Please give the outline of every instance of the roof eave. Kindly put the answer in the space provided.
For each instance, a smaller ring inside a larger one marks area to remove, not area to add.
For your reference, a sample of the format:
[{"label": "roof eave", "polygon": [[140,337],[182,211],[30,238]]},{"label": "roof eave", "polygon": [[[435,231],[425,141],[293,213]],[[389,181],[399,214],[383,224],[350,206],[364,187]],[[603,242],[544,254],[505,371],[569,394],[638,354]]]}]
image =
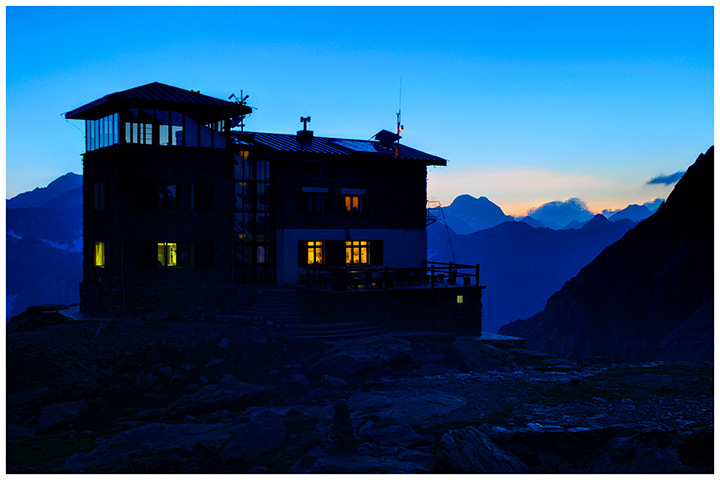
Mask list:
[{"label": "roof eave", "polygon": [[185,112],[192,111],[212,112],[217,114],[218,118],[230,118],[242,115],[247,115],[252,112],[252,108],[246,105],[237,104],[221,105],[200,105],[175,101],[120,97],[116,94],[110,94],[68,112],[63,116],[67,119],[94,120],[116,112],[123,108],[148,108],[174,110]]}]

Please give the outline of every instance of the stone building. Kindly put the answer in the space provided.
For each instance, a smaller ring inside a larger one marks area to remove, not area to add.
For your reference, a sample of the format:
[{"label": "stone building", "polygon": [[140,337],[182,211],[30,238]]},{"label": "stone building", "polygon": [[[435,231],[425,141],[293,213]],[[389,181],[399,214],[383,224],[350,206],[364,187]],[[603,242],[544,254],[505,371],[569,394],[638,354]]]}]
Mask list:
[{"label": "stone building", "polygon": [[[65,118],[85,120],[86,148],[83,156],[84,200],[84,279],[80,287],[82,312],[100,316],[128,315],[154,310],[192,310],[209,306],[220,311],[248,307],[259,288],[270,286],[332,287],[334,291],[399,287],[412,276],[416,288],[433,288],[443,268],[431,274],[426,261],[426,168],[446,165],[446,160],[400,144],[399,135],[383,130],[368,141],[315,136],[307,127],[308,117],[301,119],[305,126],[295,134],[248,132],[230,129],[252,111],[250,107],[163,84],[153,83],[108,95],[67,113]],[[474,294],[478,299],[481,291],[476,274]],[[462,285],[471,286],[467,276]]]}]

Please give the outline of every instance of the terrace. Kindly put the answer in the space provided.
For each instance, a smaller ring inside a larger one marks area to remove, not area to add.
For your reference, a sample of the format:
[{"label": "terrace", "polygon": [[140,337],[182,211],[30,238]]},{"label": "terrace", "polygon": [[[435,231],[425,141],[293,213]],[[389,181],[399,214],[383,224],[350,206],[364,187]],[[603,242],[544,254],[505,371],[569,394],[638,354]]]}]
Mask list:
[{"label": "terrace", "polygon": [[307,265],[305,273],[300,275],[300,284],[308,288],[330,289],[338,291],[351,290],[381,289],[417,287],[456,286],[480,286],[480,265],[467,265],[450,262],[446,263],[425,261],[423,267],[393,268],[387,267],[381,268],[351,266],[347,267],[326,267],[311,265]]}]

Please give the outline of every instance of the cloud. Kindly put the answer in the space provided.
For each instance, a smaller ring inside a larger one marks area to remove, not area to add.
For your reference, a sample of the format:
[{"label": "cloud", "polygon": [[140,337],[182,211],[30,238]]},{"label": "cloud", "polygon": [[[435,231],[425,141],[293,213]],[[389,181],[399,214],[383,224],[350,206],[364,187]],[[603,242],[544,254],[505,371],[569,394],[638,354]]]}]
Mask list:
[{"label": "cloud", "polygon": [[584,201],[578,198],[573,197],[563,201],[554,201],[546,203],[536,208],[528,209],[528,215],[544,223],[552,228],[561,228],[575,220],[585,222],[591,219],[594,215],[588,208]]},{"label": "cloud", "polygon": [[659,184],[666,185],[671,185],[677,182],[682,177],[685,172],[683,171],[679,171],[670,175],[661,174],[650,179],[647,183],[649,185]]}]

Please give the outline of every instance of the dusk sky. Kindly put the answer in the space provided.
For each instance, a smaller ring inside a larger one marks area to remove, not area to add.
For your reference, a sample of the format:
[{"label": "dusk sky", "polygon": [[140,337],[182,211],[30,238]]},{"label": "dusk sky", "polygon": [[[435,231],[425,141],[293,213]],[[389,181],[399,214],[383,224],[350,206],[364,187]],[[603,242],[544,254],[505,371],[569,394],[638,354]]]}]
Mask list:
[{"label": "dusk sky", "polygon": [[714,143],[714,7],[700,7],[62,7],[6,7],[6,197],[43,185],[68,172],[82,173],[83,122],[66,122],[62,114],[102,96],[156,81],[225,99],[242,91],[256,110],[246,121],[246,130],[294,134],[301,127],[300,116],[311,116],[309,127],[319,136],[369,139],[381,129],[394,130],[402,83],[403,144],[446,158],[449,166],[428,170],[428,198],[447,205],[459,194],[487,197],[513,216],[548,202],[580,197],[594,213],[667,196],[673,184],[647,183],[653,178],[683,171]]}]

